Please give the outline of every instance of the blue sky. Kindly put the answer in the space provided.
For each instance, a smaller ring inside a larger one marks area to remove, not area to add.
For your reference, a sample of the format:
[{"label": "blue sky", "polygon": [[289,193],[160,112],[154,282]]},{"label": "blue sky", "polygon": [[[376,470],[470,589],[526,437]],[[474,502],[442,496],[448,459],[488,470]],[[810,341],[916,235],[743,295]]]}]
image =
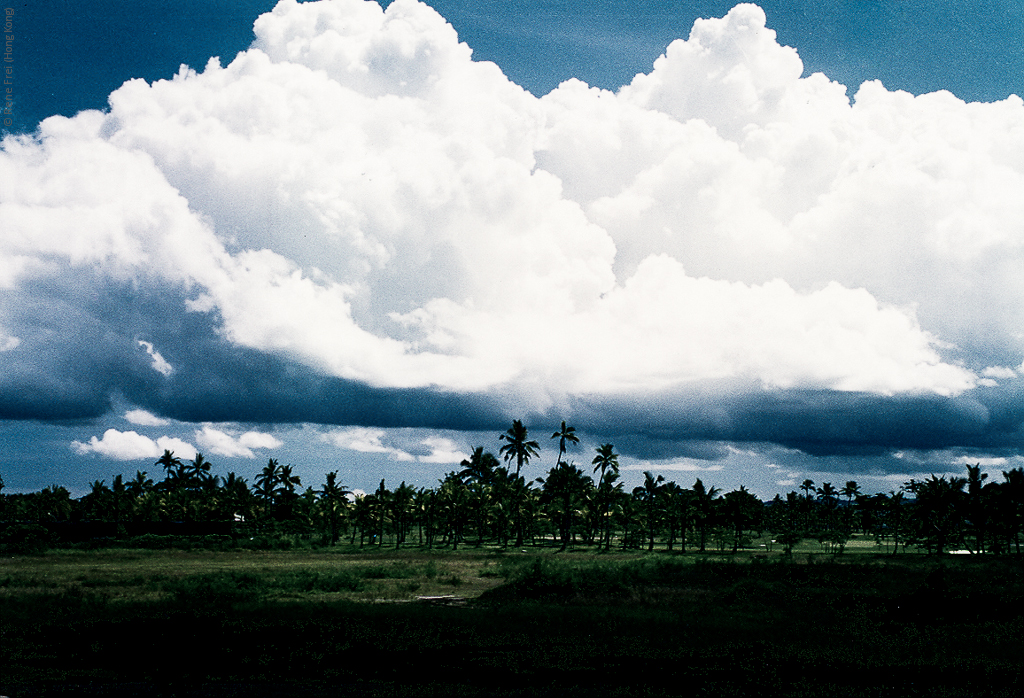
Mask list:
[{"label": "blue sky", "polygon": [[[915,476],[981,462],[994,474],[1022,463],[1022,208],[1017,194],[1024,179],[1024,106],[1024,5],[1019,2],[767,2],[735,8],[732,2],[436,2],[430,8],[402,0],[385,12],[371,2],[278,6],[274,2],[132,3],[12,2],[14,103],[0,158],[0,447],[0,473],[10,491],[35,490],[57,481],[80,493],[94,479],[153,468],[154,451],[200,449],[216,467],[251,477],[270,456],[293,464],[309,485],[336,468],[347,485],[370,490],[382,478],[430,486],[477,444],[498,451],[497,435],[519,417],[543,443],[563,418],[585,435],[575,462],[588,464],[598,443],[617,444],[631,484],[648,468],[688,486],[696,476],[728,489],[744,484],[763,497],[793,489],[806,477],[886,491]],[[530,475],[552,466],[556,449],[548,447]]]}]

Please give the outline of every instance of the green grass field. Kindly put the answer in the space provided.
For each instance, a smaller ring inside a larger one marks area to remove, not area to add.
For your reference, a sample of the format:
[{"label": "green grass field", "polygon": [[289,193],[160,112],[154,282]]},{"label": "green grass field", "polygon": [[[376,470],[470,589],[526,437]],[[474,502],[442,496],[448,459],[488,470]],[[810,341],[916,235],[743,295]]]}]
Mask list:
[{"label": "green grass field", "polygon": [[816,543],[785,561],[777,552],[740,554],[598,553],[587,551],[468,549],[457,551],[337,549],[266,552],[145,550],[60,551],[0,559],[0,694],[11,696],[64,695],[340,695],[344,696],[553,695],[734,695],[945,696],[1020,695],[1024,649],[1024,572],[1019,558],[884,556],[863,545],[838,556],[821,554]]}]

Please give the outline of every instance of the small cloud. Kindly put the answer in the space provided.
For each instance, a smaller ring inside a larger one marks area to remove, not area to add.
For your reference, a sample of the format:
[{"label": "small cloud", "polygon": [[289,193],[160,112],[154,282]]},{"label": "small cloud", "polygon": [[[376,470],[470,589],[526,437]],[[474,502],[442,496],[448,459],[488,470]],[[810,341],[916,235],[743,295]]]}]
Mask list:
[{"label": "small cloud", "polygon": [[173,372],[173,368],[161,355],[155,348],[152,343],[142,340],[138,340],[139,346],[143,347],[152,359],[152,368],[163,375],[168,376]]},{"label": "small cloud", "polygon": [[1009,461],[1004,457],[987,457],[969,456],[965,455],[957,458],[954,462],[964,465],[979,465],[988,467],[995,466],[1003,466]]},{"label": "small cloud", "polygon": [[469,455],[459,450],[457,445],[453,440],[441,437],[429,437],[422,440],[420,443],[430,449],[430,454],[418,456],[417,461],[427,463],[459,463],[463,460],[469,459]]},{"label": "small cloud", "polygon": [[648,471],[674,471],[697,472],[714,472],[723,470],[724,466],[720,465],[706,466],[701,466],[690,463],[670,463],[666,464],[658,464],[653,467],[649,464],[643,465],[632,465],[621,468],[621,470]]},{"label": "small cloud", "polygon": [[21,340],[17,337],[8,334],[0,327],[0,352],[10,351],[16,348],[21,344]]},{"label": "small cloud", "polygon": [[253,449],[269,449],[278,448],[283,445],[282,441],[269,434],[252,431],[246,432],[236,437],[228,432],[219,430],[209,425],[205,425],[202,429],[195,432],[197,441],[203,449],[213,454],[228,457],[256,458]]},{"label": "small cloud", "polygon": [[385,430],[361,427],[350,427],[325,434],[324,438],[339,448],[364,453],[376,453],[387,454],[399,461],[414,461],[415,457],[404,450],[382,444],[386,434]]},{"label": "small cloud", "polygon": [[776,481],[777,485],[785,487],[793,486],[796,484],[796,480],[782,480],[780,481]]},{"label": "small cloud", "polygon": [[1013,368],[1001,366],[992,366],[984,369],[980,374],[988,378],[1005,379],[1011,379],[1016,377],[1017,373]]},{"label": "small cloud", "polygon": [[169,424],[169,420],[158,417],[145,410],[138,409],[126,412],[124,416],[125,420],[133,424],[144,426],[165,426]]},{"label": "small cloud", "polygon": [[122,432],[115,429],[108,429],[100,439],[94,436],[86,444],[75,440],[71,445],[74,450],[81,455],[95,453],[117,460],[139,460],[159,457],[165,449],[174,452],[180,457],[194,457],[196,450],[194,446],[176,438],[164,436],[154,440],[133,431]]}]

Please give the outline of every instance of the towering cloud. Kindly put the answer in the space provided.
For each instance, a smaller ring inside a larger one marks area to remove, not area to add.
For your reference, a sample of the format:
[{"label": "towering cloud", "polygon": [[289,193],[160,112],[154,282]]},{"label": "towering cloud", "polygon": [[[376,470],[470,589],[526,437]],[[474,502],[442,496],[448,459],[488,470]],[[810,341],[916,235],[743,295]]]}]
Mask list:
[{"label": "towering cloud", "polygon": [[[172,401],[193,420],[254,420],[252,394],[265,401],[261,419],[442,427],[444,409],[413,413],[399,395],[432,402],[475,400],[499,416],[571,409],[595,428],[637,430],[658,409],[676,426],[665,438],[732,438],[808,444],[821,434],[779,433],[766,426],[783,390],[808,395],[854,394],[862,405],[967,399],[1006,381],[1016,387],[1024,312],[1024,103],[1016,97],[994,104],[964,104],[946,92],[916,97],[867,82],[853,95],[820,73],[806,77],[795,49],[780,46],[757,5],[738,5],[725,18],[701,20],[645,73],[613,94],[572,80],[540,99],[511,83],[494,64],[477,62],[440,15],[414,0],[397,0],[385,10],[372,1],[283,2],[256,22],[254,46],[223,67],[218,59],[154,84],[131,80],[111,95],[109,111],[46,119],[35,136],[8,136],[0,154],[0,201],[6,233],[0,240],[0,393],[6,418],[100,415],[114,393],[166,414]],[[207,447],[248,454],[267,445],[206,428],[195,437]],[[687,428],[705,419],[702,394],[727,395],[717,428]],[[125,449],[128,435],[109,434],[82,450]],[[353,418],[353,395],[369,390],[377,407]],[[212,407],[198,398],[219,390],[248,397]],[[830,409],[829,399],[802,400],[806,415]],[[320,403],[291,412],[303,393]],[[1009,416],[998,429],[1015,434],[1020,422]],[[131,449],[153,450],[134,436]]]}]

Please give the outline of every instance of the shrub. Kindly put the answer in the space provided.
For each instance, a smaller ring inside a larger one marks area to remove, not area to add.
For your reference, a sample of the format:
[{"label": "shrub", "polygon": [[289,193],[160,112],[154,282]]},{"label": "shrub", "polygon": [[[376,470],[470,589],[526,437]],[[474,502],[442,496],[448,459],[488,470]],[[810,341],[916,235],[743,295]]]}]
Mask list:
[{"label": "shrub", "polygon": [[25,554],[29,555],[40,554],[46,551],[53,543],[52,536],[46,528],[36,524],[20,524],[9,527],[0,533],[0,553],[11,554]]},{"label": "shrub", "polygon": [[266,584],[256,576],[248,573],[230,572],[216,572],[179,578],[165,583],[164,587],[172,596],[177,603],[195,613],[205,614],[222,612],[238,604],[256,601],[266,594]]}]

